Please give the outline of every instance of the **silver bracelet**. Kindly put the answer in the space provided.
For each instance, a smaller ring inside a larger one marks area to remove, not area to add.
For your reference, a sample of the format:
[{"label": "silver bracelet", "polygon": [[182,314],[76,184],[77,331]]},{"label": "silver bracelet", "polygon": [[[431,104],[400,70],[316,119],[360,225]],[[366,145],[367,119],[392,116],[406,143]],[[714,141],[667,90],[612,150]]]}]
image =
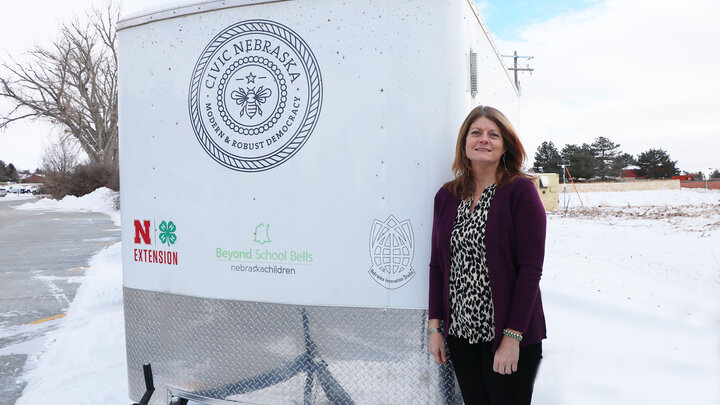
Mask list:
[{"label": "silver bracelet", "polygon": [[441,333],[443,332],[442,328],[438,327],[437,328],[429,329],[428,331],[428,335],[430,335],[434,333]]}]

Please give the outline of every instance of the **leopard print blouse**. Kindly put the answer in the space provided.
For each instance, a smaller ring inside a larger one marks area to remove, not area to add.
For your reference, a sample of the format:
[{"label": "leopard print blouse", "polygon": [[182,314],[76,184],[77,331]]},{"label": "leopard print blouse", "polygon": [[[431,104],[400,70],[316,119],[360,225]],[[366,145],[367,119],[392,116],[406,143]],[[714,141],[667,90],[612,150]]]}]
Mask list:
[{"label": "leopard print blouse", "polygon": [[466,339],[471,343],[477,343],[490,341],[494,340],[494,311],[487,267],[484,241],[486,221],[491,202],[495,194],[496,186],[495,183],[484,190],[476,206],[471,209],[472,198],[464,200],[459,205],[453,227],[451,238],[450,294],[451,319],[449,333],[454,336]]}]

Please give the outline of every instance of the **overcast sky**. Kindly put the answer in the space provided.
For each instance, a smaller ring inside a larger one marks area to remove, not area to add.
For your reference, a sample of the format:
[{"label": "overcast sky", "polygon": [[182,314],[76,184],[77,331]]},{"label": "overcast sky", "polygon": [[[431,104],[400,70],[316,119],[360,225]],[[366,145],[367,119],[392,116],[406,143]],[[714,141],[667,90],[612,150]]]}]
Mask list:
[{"label": "overcast sky", "polygon": [[[720,85],[716,72],[720,69],[720,24],[716,21],[720,13],[720,0],[687,0],[682,2],[666,0],[495,0],[479,2],[479,7],[501,53],[508,54],[516,50],[522,55],[533,55],[530,66],[535,69],[533,75],[522,75],[521,118],[517,125],[526,144],[531,166],[534,153],[540,141],[553,141],[559,149],[566,144],[590,143],[600,135],[621,144],[622,151],[636,155],[650,148],[665,149],[682,169],[692,171],[720,167],[720,115],[717,111]],[[58,23],[83,13],[94,0],[34,1],[4,1],[0,15],[0,60],[53,38]],[[20,169],[35,169],[52,130],[50,126],[40,123],[19,123],[0,133],[0,160],[14,163]],[[146,2],[126,0],[126,11]]]},{"label": "overcast sky", "polygon": [[[19,1],[2,0],[0,16],[0,61],[5,62],[9,56],[16,57],[23,52],[29,49],[36,43],[47,43],[53,39],[59,22],[68,21],[75,15],[84,15],[84,8],[92,6],[92,0],[67,0],[63,1],[41,0]],[[46,146],[50,145],[52,133],[58,131],[51,126],[41,121],[33,122],[23,122],[15,122],[8,128],[0,131],[0,159],[6,163],[12,163],[19,169],[35,170],[40,164],[40,158]],[[3,112],[7,111],[8,104],[0,101],[0,108]]]},{"label": "overcast sky", "polygon": [[[623,151],[636,155],[651,148],[665,149],[682,170],[694,171],[720,167],[720,118],[718,97],[720,88],[717,72],[720,68],[720,2],[716,0],[671,1],[667,0],[607,0],[603,1],[577,1],[564,11],[540,21],[535,20],[519,29],[505,31],[495,24],[498,10],[493,6],[504,2],[481,2],[490,30],[497,32],[495,41],[503,54],[517,50],[520,55],[532,55],[531,66],[536,71],[522,77],[521,129],[526,139],[537,140],[526,145],[529,153],[533,155],[540,141],[553,141],[559,149],[566,144],[590,143],[599,136],[604,136],[620,144]],[[513,25],[506,4],[502,15],[506,25]],[[522,1],[526,6],[542,4],[537,1]],[[554,1],[550,1],[547,8],[553,8]]]}]

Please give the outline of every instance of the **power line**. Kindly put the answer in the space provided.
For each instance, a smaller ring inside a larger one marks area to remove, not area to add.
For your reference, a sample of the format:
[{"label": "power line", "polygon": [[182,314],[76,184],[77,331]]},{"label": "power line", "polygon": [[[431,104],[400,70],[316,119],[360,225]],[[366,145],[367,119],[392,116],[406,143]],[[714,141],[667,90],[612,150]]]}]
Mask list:
[{"label": "power line", "polygon": [[513,55],[500,55],[503,57],[509,58],[513,58],[513,67],[507,69],[514,72],[514,80],[516,88],[520,92],[519,84],[518,73],[520,71],[524,71],[531,72],[535,69],[530,68],[528,63],[525,68],[518,67],[518,59],[524,59],[527,61],[534,58],[534,56],[519,56],[516,50]]}]

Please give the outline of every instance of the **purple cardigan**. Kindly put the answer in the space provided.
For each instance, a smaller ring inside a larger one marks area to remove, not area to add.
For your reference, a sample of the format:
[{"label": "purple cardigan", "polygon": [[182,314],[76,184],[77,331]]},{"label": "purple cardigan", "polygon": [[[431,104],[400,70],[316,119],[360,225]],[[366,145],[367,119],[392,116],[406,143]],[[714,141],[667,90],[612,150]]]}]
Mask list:
[{"label": "purple cardigan", "polygon": [[[546,328],[539,287],[544,256],[546,225],[546,215],[535,185],[528,179],[519,177],[508,184],[497,188],[488,213],[485,231],[486,257],[494,306],[495,332],[493,350],[497,349],[502,339],[502,331],[505,327],[523,332],[522,346],[538,343],[546,337]],[[435,197],[431,257],[429,275],[429,319],[442,319],[446,335],[449,328],[450,317],[449,294],[449,280],[451,257],[451,247],[450,240],[455,217],[460,200],[445,188],[440,188]]]}]

